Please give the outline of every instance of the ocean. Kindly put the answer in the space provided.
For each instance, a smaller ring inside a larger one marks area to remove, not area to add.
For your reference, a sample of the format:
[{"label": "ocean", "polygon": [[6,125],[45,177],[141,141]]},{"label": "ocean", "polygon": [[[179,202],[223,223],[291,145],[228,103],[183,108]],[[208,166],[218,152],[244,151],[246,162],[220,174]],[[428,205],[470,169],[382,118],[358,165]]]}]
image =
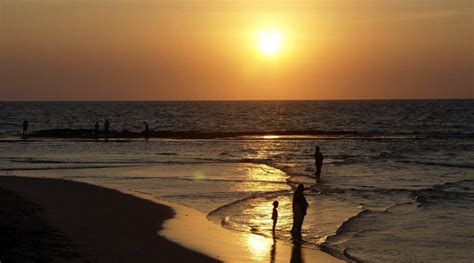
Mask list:
[{"label": "ocean", "polygon": [[[388,100],[384,101],[262,101],[188,102],[0,102],[0,175],[48,177],[89,182],[110,187],[124,188],[188,206],[207,214],[208,219],[225,228],[271,236],[272,201],[280,201],[277,239],[290,243],[292,191],[299,182],[306,186],[305,195],[310,205],[303,228],[304,246],[321,249],[337,256],[364,262],[472,262],[474,258],[474,151],[474,100]],[[85,136],[60,136],[65,131],[93,130],[95,121],[100,121],[101,130],[107,118],[115,135],[108,139]],[[325,157],[322,173],[322,184],[315,186],[313,152],[317,144]],[[148,122],[151,131],[156,133],[148,139],[137,137],[144,128],[144,121]],[[28,120],[31,136],[25,139],[20,136],[23,119]],[[39,131],[48,136],[33,136]],[[183,133],[187,136],[172,136]]]}]

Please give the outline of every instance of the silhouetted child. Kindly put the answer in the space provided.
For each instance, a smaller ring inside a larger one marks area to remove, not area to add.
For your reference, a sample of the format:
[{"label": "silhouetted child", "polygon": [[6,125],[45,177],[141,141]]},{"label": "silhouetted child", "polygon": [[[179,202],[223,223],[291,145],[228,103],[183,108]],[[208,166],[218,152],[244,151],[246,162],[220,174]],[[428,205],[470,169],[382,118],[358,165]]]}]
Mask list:
[{"label": "silhouetted child", "polygon": [[279,205],[279,203],[276,199],[273,203],[273,207],[272,218],[273,221],[272,232],[275,233],[276,226],[278,218],[278,211],[277,209]]}]

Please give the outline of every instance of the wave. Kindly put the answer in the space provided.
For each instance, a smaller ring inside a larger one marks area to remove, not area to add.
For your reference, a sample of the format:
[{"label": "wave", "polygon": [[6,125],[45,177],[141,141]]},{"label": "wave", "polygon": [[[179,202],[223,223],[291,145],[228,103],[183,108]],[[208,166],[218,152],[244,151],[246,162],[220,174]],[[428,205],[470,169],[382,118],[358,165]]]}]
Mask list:
[{"label": "wave", "polygon": [[[105,165],[110,164],[122,164],[126,165],[131,164],[154,164],[169,163],[171,162],[154,161],[129,161],[131,160],[123,161],[75,161],[53,160],[45,160],[29,158],[8,158],[11,162],[18,163],[40,164],[98,164],[96,165],[103,164]],[[178,162],[181,163],[183,162]]]},{"label": "wave", "polygon": [[95,169],[114,168],[118,168],[135,167],[140,165],[111,165],[109,166],[73,166],[53,167],[18,167],[4,168],[0,168],[0,171],[6,171],[4,172],[13,171],[32,171],[53,170],[60,170],[89,169]]},{"label": "wave", "polygon": [[470,168],[470,169],[474,168],[474,164],[468,163],[453,163],[439,162],[429,161],[409,160],[402,160],[399,162],[406,163],[411,163],[423,165],[436,166],[450,167],[461,168]]},{"label": "wave", "polygon": [[[107,135],[108,138],[126,138],[130,139],[147,137],[152,138],[191,139],[222,139],[229,138],[243,140],[296,140],[333,139],[357,139],[380,140],[407,139],[445,138],[464,139],[474,138],[474,133],[466,132],[428,132],[424,133],[418,132],[388,132],[374,131],[376,132],[364,131],[336,130],[283,130],[251,131],[226,132],[216,131],[207,132],[199,131],[165,131],[133,131],[123,130],[121,131],[110,131]],[[90,129],[48,129],[33,132],[29,137],[36,138],[54,138],[77,139],[93,139],[106,137],[104,133],[96,134],[94,130]]]},{"label": "wave", "polygon": [[373,211],[368,209],[364,209],[355,215],[349,218],[342,222],[333,235],[327,236],[324,242],[320,246],[322,250],[335,256],[343,256],[355,262],[362,262],[361,260],[350,254],[348,248],[343,246],[345,242],[337,242],[341,239],[347,239],[351,238],[346,235],[354,235],[360,231],[364,231],[358,228],[356,221],[366,216],[370,216],[375,213],[385,213],[381,212]]},{"label": "wave", "polygon": [[415,200],[418,204],[418,207],[427,207],[432,205],[436,205],[445,202],[456,203],[463,206],[471,204],[474,204],[474,180],[460,180],[462,181],[443,183],[445,184],[436,185],[431,188],[424,189],[416,191],[414,195]]},{"label": "wave", "polygon": [[438,209],[445,206],[444,202],[449,202],[449,205],[453,205],[465,208],[471,209],[474,202],[474,180],[470,179],[461,180],[434,185],[431,187],[417,190],[401,189],[335,189],[338,193],[374,191],[386,195],[392,196],[397,193],[410,193],[413,200],[404,202],[398,202],[382,210],[364,209],[350,217],[340,224],[335,233],[326,237],[324,242],[320,245],[323,251],[336,255],[342,255],[355,261],[362,261],[350,254],[350,250],[346,245],[348,240],[356,239],[372,230],[370,226],[375,218],[380,218],[380,216],[391,215],[404,214],[418,209],[422,209],[432,205],[439,205]]},{"label": "wave", "polygon": [[235,205],[242,202],[261,197],[269,197],[278,196],[282,194],[290,193],[292,191],[288,190],[280,190],[282,191],[267,192],[261,193],[263,192],[256,192],[258,193],[252,195],[245,198],[240,199],[217,208],[208,213],[207,217],[210,219],[216,214],[222,210]]},{"label": "wave", "polygon": [[[228,138],[230,137],[244,139],[271,139],[273,138],[264,136],[310,136],[333,135],[335,136],[354,135],[359,133],[350,131],[315,131],[311,130],[305,131],[260,131],[238,132],[210,132],[188,131],[149,131],[148,133],[142,132],[135,132],[124,130],[122,131],[110,131],[106,136],[110,138],[141,138],[145,136],[152,138],[164,138],[187,139],[207,139]],[[104,137],[106,134],[95,134],[94,130],[84,129],[52,129],[50,130],[43,130],[37,131],[30,135],[30,137],[40,137],[63,138],[89,138]]]},{"label": "wave", "polygon": [[[456,202],[461,203],[464,201],[474,202],[474,180],[466,179],[460,181],[446,182],[441,184],[437,184],[430,187],[419,189],[389,188],[371,188],[367,189],[357,188],[333,188],[326,186],[323,191],[318,192],[317,194],[330,195],[337,195],[354,194],[363,197],[369,194],[377,194],[381,196],[387,196],[404,195],[412,201],[397,203],[395,205],[417,202],[417,207],[426,207],[432,205],[436,205],[444,202],[448,202],[452,203]],[[389,207],[384,210],[389,210],[395,207]]]}]

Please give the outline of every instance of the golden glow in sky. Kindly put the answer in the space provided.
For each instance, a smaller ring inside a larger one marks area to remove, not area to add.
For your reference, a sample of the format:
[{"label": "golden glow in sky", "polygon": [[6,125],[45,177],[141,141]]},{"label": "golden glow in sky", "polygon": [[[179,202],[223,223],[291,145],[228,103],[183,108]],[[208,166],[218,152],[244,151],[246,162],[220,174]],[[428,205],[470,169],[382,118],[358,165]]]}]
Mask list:
[{"label": "golden glow in sky", "polygon": [[473,0],[397,1],[359,0],[251,0],[216,1],[212,0],[122,0],[112,1],[80,0],[0,1],[0,101],[5,100],[264,100],[359,99],[472,98],[474,54],[472,19],[474,15]]},{"label": "golden glow in sky", "polygon": [[259,48],[261,53],[268,56],[275,55],[279,53],[282,47],[282,35],[279,31],[273,30],[264,30],[260,32],[259,33],[259,39],[258,37],[259,44]]}]

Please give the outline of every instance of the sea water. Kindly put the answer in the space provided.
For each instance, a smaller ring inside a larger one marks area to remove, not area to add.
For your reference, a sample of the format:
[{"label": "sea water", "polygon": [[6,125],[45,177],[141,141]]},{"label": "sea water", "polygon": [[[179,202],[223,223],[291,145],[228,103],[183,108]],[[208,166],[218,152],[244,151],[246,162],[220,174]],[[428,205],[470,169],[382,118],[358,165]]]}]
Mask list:
[{"label": "sea water", "polygon": [[[280,201],[276,238],[289,242],[292,219],[291,199],[294,186],[302,182],[306,187],[305,195],[310,205],[303,229],[304,246],[318,247],[339,256],[367,262],[406,261],[471,262],[474,258],[474,238],[474,100],[418,100],[412,101],[326,101],[198,102],[34,102],[0,103],[0,174],[42,176],[83,181],[145,193],[197,209],[207,214],[210,220],[227,228],[271,236],[272,201]],[[197,135],[190,139],[133,139],[129,138],[97,139],[19,138],[23,119],[29,120],[31,132],[50,129],[93,129],[93,122],[111,119],[111,130],[142,131],[144,121],[150,122],[150,129],[158,131],[185,131]],[[313,154],[315,145],[319,145],[325,157],[322,174],[323,183],[315,187]],[[199,133],[242,132],[241,136],[199,139]],[[251,135],[258,130],[266,135]],[[285,135],[272,135],[284,131]]]}]

